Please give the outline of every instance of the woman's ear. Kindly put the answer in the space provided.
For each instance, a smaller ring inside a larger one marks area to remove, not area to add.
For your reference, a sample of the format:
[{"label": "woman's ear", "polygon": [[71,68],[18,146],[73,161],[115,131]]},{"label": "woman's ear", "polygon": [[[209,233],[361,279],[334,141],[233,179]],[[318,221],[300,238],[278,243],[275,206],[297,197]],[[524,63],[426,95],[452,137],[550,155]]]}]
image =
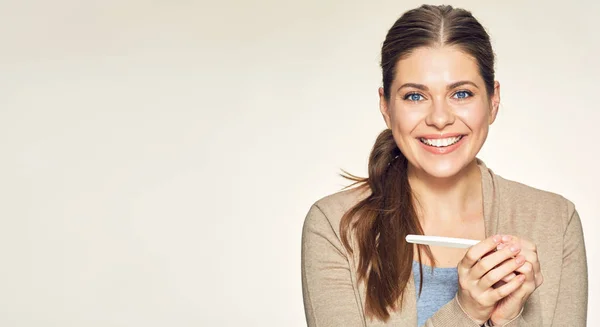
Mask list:
[{"label": "woman's ear", "polygon": [[389,111],[388,103],[385,97],[383,88],[381,86],[378,90],[379,96],[379,102],[380,110],[382,114],[386,124],[389,129],[391,129],[391,119]]},{"label": "woman's ear", "polygon": [[497,80],[494,83],[494,91],[491,97],[491,111],[489,121],[490,126],[495,120],[499,109],[500,99],[500,84]]}]

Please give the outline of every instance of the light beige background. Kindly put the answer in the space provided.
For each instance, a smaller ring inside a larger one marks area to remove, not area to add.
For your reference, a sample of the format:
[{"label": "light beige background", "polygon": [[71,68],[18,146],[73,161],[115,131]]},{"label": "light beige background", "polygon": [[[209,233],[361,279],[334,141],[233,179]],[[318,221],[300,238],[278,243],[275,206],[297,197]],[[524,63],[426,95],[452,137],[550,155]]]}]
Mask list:
[{"label": "light beige background", "polygon": [[[421,3],[414,1],[227,1],[221,2],[113,0],[106,1],[1,1],[0,9],[0,326],[305,326],[300,283],[300,234],[304,216],[312,202],[347,185],[337,174],[341,168],[364,175],[370,146],[384,125],[377,108],[377,88],[380,84],[379,49],[387,30],[402,12]],[[458,1],[453,3],[471,10],[490,31],[498,57],[497,76],[502,86],[502,110],[480,157],[499,175],[564,195],[576,203],[586,231],[590,277],[589,326],[600,326],[600,304],[598,220],[600,215],[597,129],[600,118],[598,85],[600,48],[597,23],[600,6],[596,1],[543,2],[503,1]]]}]

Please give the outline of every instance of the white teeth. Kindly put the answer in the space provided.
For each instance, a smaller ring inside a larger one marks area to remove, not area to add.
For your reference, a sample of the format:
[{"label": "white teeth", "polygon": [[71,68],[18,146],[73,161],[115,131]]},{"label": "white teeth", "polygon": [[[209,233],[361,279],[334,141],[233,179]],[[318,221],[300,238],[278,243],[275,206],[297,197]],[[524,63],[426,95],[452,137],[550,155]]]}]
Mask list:
[{"label": "white teeth", "polygon": [[446,147],[454,144],[458,142],[462,137],[463,136],[456,136],[458,137],[454,137],[439,139],[430,139],[420,138],[420,141],[425,144],[436,147]]}]

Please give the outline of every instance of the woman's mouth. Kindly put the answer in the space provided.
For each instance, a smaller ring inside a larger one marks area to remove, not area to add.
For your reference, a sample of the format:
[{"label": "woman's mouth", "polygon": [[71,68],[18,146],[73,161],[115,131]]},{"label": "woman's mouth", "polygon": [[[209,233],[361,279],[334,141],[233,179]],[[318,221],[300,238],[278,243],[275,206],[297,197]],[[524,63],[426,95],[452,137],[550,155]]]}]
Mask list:
[{"label": "woman's mouth", "polygon": [[434,147],[439,148],[441,148],[448,147],[457,143],[462,139],[464,135],[459,135],[459,136],[443,138],[427,139],[429,138],[419,138],[419,139],[423,144]]}]

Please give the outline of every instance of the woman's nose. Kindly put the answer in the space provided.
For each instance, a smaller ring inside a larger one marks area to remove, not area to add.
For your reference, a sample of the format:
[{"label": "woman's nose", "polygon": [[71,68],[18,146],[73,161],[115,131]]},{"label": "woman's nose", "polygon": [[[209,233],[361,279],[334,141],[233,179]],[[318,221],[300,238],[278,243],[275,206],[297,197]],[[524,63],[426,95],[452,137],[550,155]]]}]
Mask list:
[{"label": "woman's nose", "polygon": [[428,114],[425,121],[427,125],[433,126],[441,130],[445,127],[454,123],[455,117],[448,104],[443,101],[433,101]]}]

